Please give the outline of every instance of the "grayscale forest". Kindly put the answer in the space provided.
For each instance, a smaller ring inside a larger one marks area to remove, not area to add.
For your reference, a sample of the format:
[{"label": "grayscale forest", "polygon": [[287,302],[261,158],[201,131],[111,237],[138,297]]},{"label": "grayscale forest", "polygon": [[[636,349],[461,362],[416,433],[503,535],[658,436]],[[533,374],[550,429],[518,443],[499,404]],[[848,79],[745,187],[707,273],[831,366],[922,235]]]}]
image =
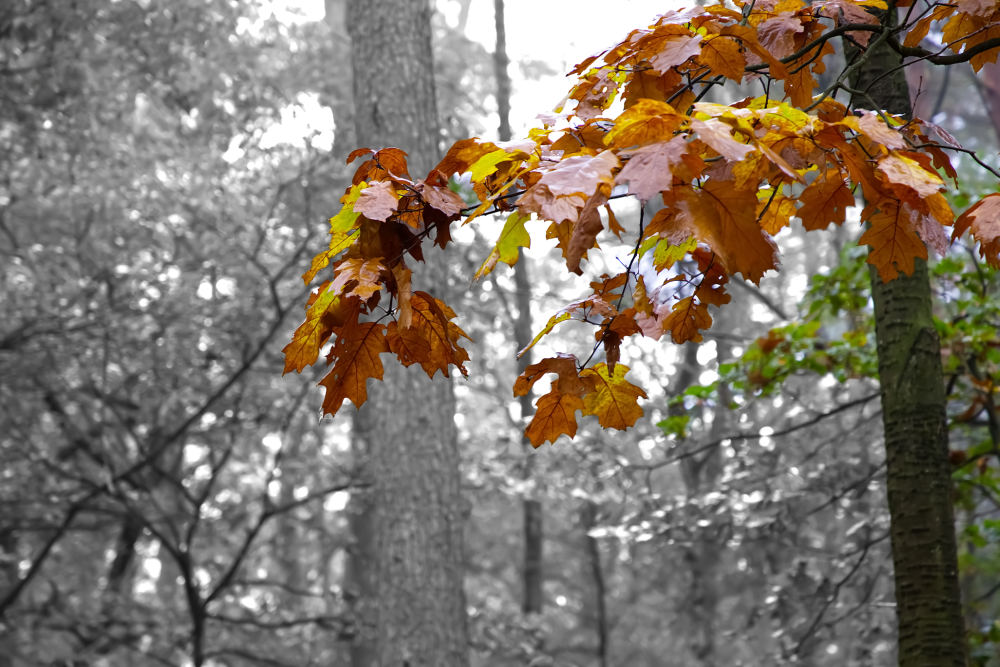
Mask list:
[{"label": "grayscale forest", "polygon": [[[782,0],[664,3],[650,14],[636,2],[529,3],[522,0],[327,0],[310,3],[269,0],[3,0],[0,4],[0,667],[644,667],[787,666],[930,667],[1000,665],[1000,63],[1000,4],[983,0]],[[628,15],[625,32],[608,29],[609,14]],[[575,51],[593,38],[605,51]]]}]

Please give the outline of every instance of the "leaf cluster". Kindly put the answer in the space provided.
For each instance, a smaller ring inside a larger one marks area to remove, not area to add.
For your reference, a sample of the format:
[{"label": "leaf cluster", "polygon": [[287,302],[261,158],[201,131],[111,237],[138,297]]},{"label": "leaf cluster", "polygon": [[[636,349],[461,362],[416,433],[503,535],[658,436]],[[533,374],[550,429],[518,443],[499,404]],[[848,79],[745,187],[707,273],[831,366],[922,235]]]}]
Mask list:
[{"label": "leaf cluster", "polygon": [[[392,352],[403,365],[419,363],[429,375],[455,367],[464,372],[463,332],[451,320],[455,312],[429,293],[414,290],[407,259],[422,260],[425,240],[446,248],[451,223],[502,211],[507,217],[499,238],[475,275],[486,276],[501,262],[514,265],[533,232],[555,240],[568,272],[579,274],[601,237],[615,236],[634,249],[625,270],[590,282],[590,291],[552,315],[529,348],[563,322],[574,320],[593,324],[595,345],[587,358],[559,354],[529,366],[515,384],[515,394],[526,394],[542,375],[555,375],[549,392],[540,397],[527,433],[534,445],[577,432],[576,412],[597,416],[603,427],[628,428],[640,417],[643,390],[625,379],[628,368],[620,363],[622,341],[634,335],[697,342],[712,324],[711,308],[728,304],[727,281],[737,274],[755,283],[780,265],[774,235],[797,219],[807,231],[842,223],[860,195],[867,203],[861,217],[869,223],[859,242],[869,247],[868,259],[883,280],[910,273],[931,248],[943,254],[955,238],[970,231],[987,263],[1000,266],[1000,194],[986,195],[957,218],[944,194],[945,178],[957,179],[947,152],[962,148],[934,124],[850,106],[835,99],[839,90],[851,93],[853,104],[863,104],[867,93],[848,89],[849,71],[864,66],[874,40],[935,62],[971,61],[975,68],[997,57],[1000,8],[976,0],[934,5],[922,12],[913,3],[876,0],[769,0],[670,12],[573,68],[576,79],[563,107],[518,142],[502,145],[472,138],[457,141],[423,180],[410,179],[401,149],[358,149],[348,160],[364,157],[331,225],[329,248],[317,255],[304,277],[307,284],[330,265],[334,273],[309,300],[306,320],[286,348],[286,372],[312,364],[332,337],[324,410],[336,413],[344,398],[363,403],[367,377],[382,377],[381,353]],[[627,195],[663,202],[663,209],[631,230],[618,221],[609,202]],[[817,90],[834,39],[842,36],[859,46],[857,56],[826,90]],[[728,105],[705,102],[705,95],[724,82],[761,84],[765,93]],[[951,55],[926,52],[918,44],[931,27],[943,29]],[[478,203],[468,209],[446,184],[459,175],[468,175]],[[909,8],[899,28],[880,19],[898,8]],[[644,258],[654,267],[656,280],[636,268]],[[600,348],[606,360],[591,363]]]}]

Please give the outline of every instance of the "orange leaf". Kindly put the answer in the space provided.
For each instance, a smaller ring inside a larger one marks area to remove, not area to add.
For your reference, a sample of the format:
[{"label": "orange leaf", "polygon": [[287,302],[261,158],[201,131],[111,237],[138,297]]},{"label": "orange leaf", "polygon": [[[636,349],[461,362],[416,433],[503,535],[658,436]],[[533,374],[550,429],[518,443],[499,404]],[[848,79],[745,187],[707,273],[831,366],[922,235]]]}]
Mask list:
[{"label": "orange leaf", "polygon": [[715,118],[704,120],[691,120],[691,129],[697,133],[698,137],[718,153],[730,161],[737,162],[744,159],[747,154],[756,150],[755,146],[745,144],[735,140],[732,135],[732,128],[727,124]]},{"label": "orange leaf", "polygon": [[691,189],[685,193],[694,213],[696,223],[700,231],[699,238],[705,240],[720,257],[730,273],[740,272],[748,280],[758,284],[765,271],[777,268],[776,245],[760,228],[755,217],[757,200],[755,193],[736,189],[726,182],[712,180],[703,184],[697,196]]},{"label": "orange leaf", "polygon": [[674,67],[681,65],[701,52],[702,35],[692,34],[686,28],[682,28],[686,34],[670,35],[660,43],[657,50],[648,55],[649,62],[656,71],[663,73]]},{"label": "orange leaf", "polygon": [[[879,114],[871,111],[864,111],[857,121],[857,129],[871,139],[891,149],[907,149],[907,144],[900,132],[887,124]],[[849,123],[853,116],[844,118],[844,123]]]},{"label": "orange leaf", "polygon": [[571,438],[575,437],[577,430],[576,411],[584,408],[584,401],[578,396],[561,392],[554,390],[544,395],[537,400],[535,413],[526,429],[525,433],[532,445],[536,448],[546,441],[555,442],[561,434],[566,434]]},{"label": "orange leaf", "polygon": [[[884,200],[878,203],[879,209],[869,220],[869,226],[859,239],[859,244],[866,244],[870,246],[868,262],[876,267],[882,281],[890,281],[901,271],[907,275],[913,274],[915,258],[927,259],[927,248],[912,227],[908,218],[897,203],[890,200]],[[865,210],[870,210],[874,206],[870,206]]]},{"label": "orange leaf", "polygon": [[624,379],[630,368],[622,364],[616,364],[613,373],[609,371],[608,364],[600,363],[591,368],[584,369],[580,374],[582,378],[591,378],[595,388],[584,396],[583,414],[596,415],[602,427],[623,430],[632,426],[644,412],[638,404],[638,397],[647,398],[647,394],[639,387]]},{"label": "orange leaf", "polygon": [[957,238],[967,230],[971,230],[972,235],[980,245],[979,253],[993,268],[1000,268],[1000,193],[994,193],[986,196],[967,210],[956,220],[952,238]]},{"label": "orange leaf", "polygon": [[331,288],[328,280],[313,294],[313,298],[307,309],[305,321],[296,329],[291,340],[283,349],[285,360],[283,375],[292,370],[299,372],[316,361],[320,350],[332,334],[333,328],[329,318],[324,316],[331,310],[337,311],[342,304],[340,296],[335,290]]},{"label": "orange leaf", "polygon": [[359,323],[355,320],[351,324],[343,326],[338,333],[336,341],[328,359],[336,360],[332,369],[318,384],[327,388],[322,408],[325,414],[336,414],[345,399],[351,400],[355,407],[360,407],[367,399],[366,385],[368,378],[383,379],[383,367],[379,354],[388,350],[383,324],[372,322]]},{"label": "orange leaf", "polygon": [[431,348],[429,343],[420,332],[413,328],[404,328],[397,322],[390,322],[387,327],[387,340],[389,350],[396,355],[402,365],[408,367],[415,363],[427,363],[431,356]]},{"label": "orange leaf", "polygon": [[469,358],[466,350],[459,345],[459,339],[464,338],[469,339],[468,335],[450,320],[455,317],[455,313],[449,307],[426,292],[416,291],[411,296],[412,318],[412,329],[427,342],[430,351],[425,358],[416,360],[430,378],[439,370],[447,377],[449,373],[449,364],[456,367],[465,375],[469,374],[463,363]]},{"label": "orange leaf", "polygon": [[621,148],[636,146],[643,146],[656,142],[668,141],[674,137],[674,133],[682,124],[685,118],[668,103],[649,99],[641,99],[627,109],[615,119],[614,126],[603,139],[606,145]]},{"label": "orange leaf", "polygon": [[708,311],[707,306],[697,301],[692,297],[686,297],[675,304],[663,323],[663,331],[669,330],[674,343],[683,343],[689,341],[699,342],[703,339],[700,331],[710,328],[712,323],[712,318]]},{"label": "orange leaf", "polygon": [[904,185],[914,190],[920,198],[928,197],[938,193],[943,185],[942,179],[934,172],[924,168],[920,163],[913,159],[904,155],[896,153],[892,153],[878,161],[878,168],[892,183]]},{"label": "orange leaf", "polygon": [[836,169],[829,169],[807,186],[799,197],[800,205],[797,214],[806,230],[824,229],[831,223],[842,224],[846,218],[847,209],[855,205],[854,195],[847,186],[841,172]]},{"label": "orange leaf", "polygon": [[526,395],[534,384],[545,374],[554,373],[558,375],[559,391],[565,393],[577,395],[582,395],[588,388],[586,384],[580,380],[577,367],[577,358],[572,354],[558,353],[555,357],[548,357],[528,366],[517,378],[514,385],[513,392],[515,397]]},{"label": "orange leaf", "polygon": [[589,250],[597,246],[596,237],[604,227],[598,209],[602,205],[608,200],[604,195],[595,195],[589,199],[581,212],[578,220],[574,225],[567,249],[566,255],[567,267],[575,273],[582,274],[580,267],[581,260]]},{"label": "orange leaf", "polygon": [[715,74],[719,74],[741,83],[747,62],[738,42],[729,37],[716,36],[705,40],[700,53],[696,59],[701,63],[708,66]]}]

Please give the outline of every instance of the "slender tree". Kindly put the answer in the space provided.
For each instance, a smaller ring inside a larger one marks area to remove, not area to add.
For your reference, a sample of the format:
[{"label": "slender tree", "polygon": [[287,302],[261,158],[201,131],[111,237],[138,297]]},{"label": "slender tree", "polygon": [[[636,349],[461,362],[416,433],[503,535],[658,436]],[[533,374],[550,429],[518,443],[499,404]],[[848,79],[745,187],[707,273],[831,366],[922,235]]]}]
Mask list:
[{"label": "slender tree", "polygon": [[[524,549],[522,570],[523,582],[522,610],[526,614],[541,612],[544,604],[543,591],[544,574],[543,565],[544,541],[544,527],[542,505],[538,497],[526,497],[523,502],[523,531]],[[511,82],[508,70],[509,60],[506,48],[505,7],[504,0],[495,0],[494,7],[496,42],[494,57],[497,103],[499,120],[498,133],[500,141],[509,141],[512,137],[509,117],[510,113]],[[529,347],[532,336],[531,308],[532,292],[527,261],[523,260],[514,265],[517,317],[514,327],[515,344],[519,350]],[[522,436],[522,443],[527,451],[524,463],[525,478],[532,478],[534,467],[534,462],[527,438]],[[521,418],[526,419],[533,411],[531,397],[526,394],[518,397]],[[519,358],[518,372],[523,372],[531,362],[530,351]]]}]

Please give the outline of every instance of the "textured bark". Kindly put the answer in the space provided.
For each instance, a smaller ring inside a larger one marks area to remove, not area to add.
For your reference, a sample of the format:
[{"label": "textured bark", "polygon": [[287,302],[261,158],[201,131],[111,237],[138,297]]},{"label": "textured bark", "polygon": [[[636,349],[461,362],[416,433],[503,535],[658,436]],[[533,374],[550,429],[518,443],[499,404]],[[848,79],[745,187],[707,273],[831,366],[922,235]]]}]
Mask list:
[{"label": "textured bark", "polygon": [[[375,663],[380,667],[463,667],[468,664],[462,553],[462,508],[451,382],[438,376],[433,382],[416,366],[406,369],[387,363],[384,381],[369,386],[369,399],[354,424],[368,451],[369,473],[373,484],[370,495],[374,541],[374,602],[370,610]],[[375,148],[395,146],[408,152],[411,175],[421,178],[438,157],[438,121],[435,103],[429,3],[423,0],[348,0],[347,25],[351,40],[356,133],[359,144]],[[444,266],[420,271],[413,281],[439,294],[445,282]]]},{"label": "textured bark", "polygon": [[[932,319],[932,300],[926,263],[918,260],[913,274],[885,283],[871,270],[887,463],[887,485],[896,591],[900,666],[923,667],[965,666],[967,662],[958,580],[950,469],[947,456],[947,430],[944,383],[940,358],[940,344]],[[907,115],[911,113],[908,91],[898,55],[886,46],[875,42],[862,66],[855,68],[851,86],[866,95],[853,101],[860,107],[870,106],[869,100],[889,112]]]}]

